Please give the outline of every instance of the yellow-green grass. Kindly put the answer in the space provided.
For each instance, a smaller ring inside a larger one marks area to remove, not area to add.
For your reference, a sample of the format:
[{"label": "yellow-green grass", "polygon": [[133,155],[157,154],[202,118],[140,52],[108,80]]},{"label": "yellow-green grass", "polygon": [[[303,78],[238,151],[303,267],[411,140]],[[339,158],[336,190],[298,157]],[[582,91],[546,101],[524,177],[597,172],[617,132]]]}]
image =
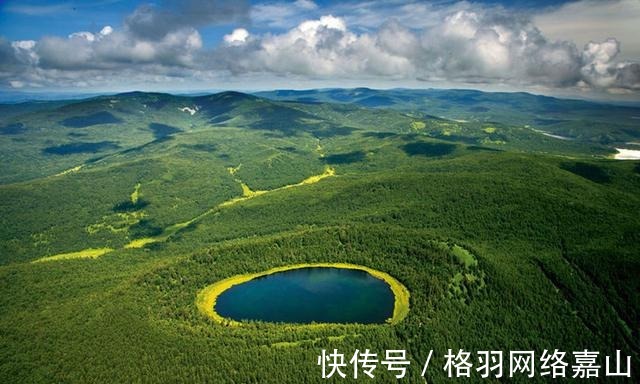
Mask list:
[{"label": "yellow-green grass", "polygon": [[483,138],[481,141],[482,144],[486,144],[491,145],[491,144],[496,145],[505,145],[506,143],[506,141],[500,140],[492,140],[488,138]]},{"label": "yellow-green grass", "polygon": [[316,183],[324,179],[335,175],[335,169],[329,166],[326,166],[323,173],[319,175],[310,176],[299,183],[282,187],[281,189],[283,189],[300,186],[310,184]]},{"label": "yellow-green grass", "polygon": [[[196,305],[203,314],[220,324],[234,326],[241,326],[242,323],[234,320],[225,318],[215,311],[215,306],[217,298],[226,290],[236,285],[244,283],[256,278],[294,269],[317,267],[349,269],[361,270],[366,272],[373,276],[386,282],[390,287],[394,296],[394,309],[392,317],[386,320],[388,324],[397,324],[403,320],[407,315],[409,311],[409,300],[410,294],[407,288],[396,279],[387,273],[364,266],[346,263],[303,263],[278,267],[276,267],[265,271],[254,273],[236,275],[219,281],[206,287],[197,294],[196,301]],[[309,325],[303,324],[302,326],[313,326],[318,324]]]},{"label": "yellow-green grass", "polygon": [[420,121],[414,121],[410,123],[411,129],[415,131],[419,131],[424,129],[426,128],[426,124],[424,122]]},{"label": "yellow-green grass", "polygon": [[317,139],[316,150],[316,151],[319,155],[320,158],[324,158],[325,156],[324,150],[320,142],[320,139]]},{"label": "yellow-green grass", "polygon": [[[150,244],[164,241],[182,229],[219,209],[228,207],[240,202],[268,193],[301,186],[316,183],[324,179],[335,175],[335,169],[331,167],[326,166],[322,174],[311,176],[296,184],[286,185],[272,190],[262,191],[253,191],[244,183],[240,182],[243,191],[243,195],[226,201],[185,222],[177,223],[166,228],[159,236],[134,239],[124,246],[125,249],[138,249]],[[113,250],[110,248],[102,248],[98,249],[89,249],[81,251],[61,254],[50,256],[35,260],[34,262],[62,260],[84,258],[95,258]],[[121,227],[116,227],[105,223],[91,226],[87,228],[88,233],[93,233],[102,228],[110,229],[114,232],[118,232],[127,229],[127,226]],[[140,191],[141,184],[137,183],[130,197],[132,202],[137,203],[141,195]],[[233,174],[240,168],[240,164],[237,168],[229,168],[229,172]],[[139,217],[132,215],[135,220],[132,223],[138,222],[143,215],[142,212]],[[129,217],[121,216],[124,220],[125,224],[129,224]]]},{"label": "yellow-green grass", "polygon": [[[225,208],[250,199],[269,193],[316,183],[324,179],[335,175],[335,169],[326,165],[323,173],[318,175],[314,175],[307,178],[296,184],[287,185],[271,190],[265,190],[253,191],[244,183],[239,181],[242,187],[243,195],[223,202],[216,206],[187,221],[174,224],[166,228],[160,235],[153,237],[149,237],[134,239],[124,246],[125,249],[135,249],[142,248],[152,243],[163,242],[172,236],[176,233],[190,225],[215,212],[219,209]],[[141,184],[137,184],[135,189],[131,196],[132,203],[135,197],[139,198],[138,192]],[[98,228],[91,227],[87,230],[97,230]],[[234,169],[234,173],[240,166],[236,168],[230,168],[228,170]]]},{"label": "yellow-green grass", "polygon": [[143,218],[148,215],[142,211],[137,211],[135,212],[119,212],[108,216],[104,216],[102,222],[89,225],[84,229],[90,234],[94,234],[102,230],[109,231],[113,233],[118,233],[125,232],[133,225],[139,222]]},{"label": "yellow-green grass", "polygon": [[137,204],[140,197],[140,191],[141,183],[137,183],[135,186],[134,190],[131,194],[130,197],[131,201],[134,205]]},{"label": "yellow-green grass", "polygon": [[457,245],[453,245],[451,249],[452,254],[457,258],[459,262],[467,268],[472,267],[477,265],[478,263],[474,256],[467,250]]},{"label": "yellow-green grass", "polygon": [[241,182],[241,187],[243,192],[242,196],[231,199],[221,203],[217,206],[220,208],[228,207],[237,204],[237,203],[251,199],[255,197],[269,193],[310,184],[314,184],[324,179],[335,175],[335,169],[326,165],[324,172],[318,175],[314,175],[307,178],[298,183],[294,184],[285,185],[281,187],[270,190],[263,190],[253,191],[246,184]]},{"label": "yellow-green grass", "polygon": [[83,165],[79,165],[74,167],[63,171],[54,175],[55,177],[62,176],[80,171],[82,169]]},{"label": "yellow-green grass", "polygon": [[97,248],[95,249],[87,249],[80,251],[75,252],[58,254],[37,259],[31,262],[34,263],[38,263],[42,262],[55,261],[75,259],[94,259],[112,251],[112,248]]},{"label": "yellow-green grass", "polygon": [[320,338],[308,339],[296,341],[288,341],[278,342],[270,344],[271,347],[278,348],[285,348],[298,347],[304,344],[314,344],[321,341],[326,339],[330,342],[341,342],[347,338],[347,337],[352,338],[356,338],[362,336],[359,334],[352,334],[350,335],[329,336],[325,338]]},{"label": "yellow-green grass", "polygon": [[496,132],[497,129],[494,127],[486,127],[482,130],[486,133],[490,134]]},{"label": "yellow-green grass", "polygon": [[251,190],[249,186],[245,183],[241,183],[241,187],[243,192],[243,197],[254,197],[268,192],[269,191],[261,190],[255,191]]},{"label": "yellow-green grass", "polygon": [[229,173],[233,176],[235,175],[237,171],[241,168],[242,164],[240,164],[236,167],[228,167],[227,169]]},{"label": "yellow-green grass", "polygon": [[149,244],[166,241],[167,239],[175,234],[182,229],[185,228],[192,223],[195,222],[195,218],[191,220],[186,222],[174,224],[166,228],[160,235],[153,237],[147,237],[135,239],[130,242],[123,247],[126,249],[133,249],[142,248]]},{"label": "yellow-green grass", "polygon": [[145,238],[141,238],[133,240],[124,246],[125,249],[133,249],[142,248],[147,245],[152,243],[164,241],[166,239],[162,237],[147,237]]}]

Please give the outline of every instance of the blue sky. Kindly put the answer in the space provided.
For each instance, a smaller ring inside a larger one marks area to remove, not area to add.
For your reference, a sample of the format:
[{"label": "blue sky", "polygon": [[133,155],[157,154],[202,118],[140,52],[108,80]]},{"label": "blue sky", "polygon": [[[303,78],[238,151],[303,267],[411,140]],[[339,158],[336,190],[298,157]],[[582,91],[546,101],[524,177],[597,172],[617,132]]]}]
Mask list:
[{"label": "blue sky", "polygon": [[640,44],[636,37],[640,30],[640,0],[592,1],[387,1],[367,0],[344,2],[302,0],[294,1],[250,1],[199,0],[142,2],[129,0],[63,1],[10,1],[0,1],[0,89],[15,91],[60,91],[93,92],[138,89],[175,91],[219,89],[307,88],[329,86],[412,87],[458,87],[497,90],[513,90],[562,95],[568,94],[607,98],[636,98],[640,89]]}]

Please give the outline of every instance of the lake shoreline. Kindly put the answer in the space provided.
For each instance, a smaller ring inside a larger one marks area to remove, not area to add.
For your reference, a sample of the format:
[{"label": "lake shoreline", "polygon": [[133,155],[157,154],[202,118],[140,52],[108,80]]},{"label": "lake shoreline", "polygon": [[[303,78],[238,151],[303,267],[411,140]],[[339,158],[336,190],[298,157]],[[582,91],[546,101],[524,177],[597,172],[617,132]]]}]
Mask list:
[{"label": "lake shoreline", "polygon": [[[199,292],[196,298],[196,305],[200,311],[202,313],[213,320],[217,323],[230,326],[240,326],[244,323],[238,321],[226,318],[222,316],[215,311],[215,306],[217,298],[225,291],[236,285],[244,283],[254,279],[286,271],[305,268],[328,268],[351,269],[364,271],[388,284],[394,296],[394,308],[392,317],[387,319],[387,323],[393,325],[397,324],[403,320],[407,315],[409,311],[409,300],[410,294],[407,288],[396,279],[387,273],[364,266],[347,263],[302,263],[277,267],[261,272],[235,275],[212,284],[206,287]],[[301,324],[299,326],[316,326],[320,324]]]}]

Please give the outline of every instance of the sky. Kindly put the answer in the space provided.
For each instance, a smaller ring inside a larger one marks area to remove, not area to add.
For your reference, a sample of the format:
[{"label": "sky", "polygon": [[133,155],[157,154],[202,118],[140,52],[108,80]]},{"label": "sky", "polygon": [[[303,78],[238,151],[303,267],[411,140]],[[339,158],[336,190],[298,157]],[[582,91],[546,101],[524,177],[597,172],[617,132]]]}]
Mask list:
[{"label": "sky", "polygon": [[518,1],[495,0],[477,1],[431,1],[363,0],[349,1],[307,0],[285,1],[163,0],[150,1],[114,0],[19,1],[0,0],[0,92],[115,92],[132,90],[182,92],[230,89],[242,90],[327,88],[331,87],[412,88],[469,88],[494,91],[524,91],[544,94],[602,99],[640,100],[640,0]]}]

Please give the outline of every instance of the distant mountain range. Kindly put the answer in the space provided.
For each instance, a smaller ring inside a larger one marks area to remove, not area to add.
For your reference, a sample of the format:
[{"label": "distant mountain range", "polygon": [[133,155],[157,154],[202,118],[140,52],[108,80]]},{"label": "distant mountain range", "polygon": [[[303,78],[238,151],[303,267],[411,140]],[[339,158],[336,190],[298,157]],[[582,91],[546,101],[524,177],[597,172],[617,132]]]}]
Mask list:
[{"label": "distant mountain range", "polygon": [[460,121],[496,122],[514,125],[526,125],[540,129],[552,134],[602,143],[637,141],[640,136],[640,105],[617,105],[579,100],[566,99],[522,93],[483,92],[474,90],[459,90],[427,89],[423,90],[405,89],[377,90],[366,88],[349,89],[297,90],[280,90],[256,93],[256,95],[275,100],[290,100],[307,103],[349,103],[371,108],[384,108],[405,111],[419,111],[429,115]]},{"label": "distant mountain range", "polygon": [[[492,93],[464,90],[376,90],[365,88],[354,89],[282,90],[249,94],[230,91],[207,95],[183,96],[161,93],[133,92],[100,96],[79,100],[34,101],[12,104],[0,104],[0,145],[3,149],[1,182],[22,180],[57,172],[86,161],[94,161],[107,155],[131,150],[158,140],[166,140],[178,134],[201,131],[218,127],[234,127],[265,131],[281,137],[304,135],[318,139],[346,136],[358,131],[386,135],[413,135],[447,142],[498,149],[552,153],[609,156],[619,146],[635,149],[640,141],[640,107],[629,107],[532,95],[525,93]],[[53,161],[51,156],[64,156]]]}]

